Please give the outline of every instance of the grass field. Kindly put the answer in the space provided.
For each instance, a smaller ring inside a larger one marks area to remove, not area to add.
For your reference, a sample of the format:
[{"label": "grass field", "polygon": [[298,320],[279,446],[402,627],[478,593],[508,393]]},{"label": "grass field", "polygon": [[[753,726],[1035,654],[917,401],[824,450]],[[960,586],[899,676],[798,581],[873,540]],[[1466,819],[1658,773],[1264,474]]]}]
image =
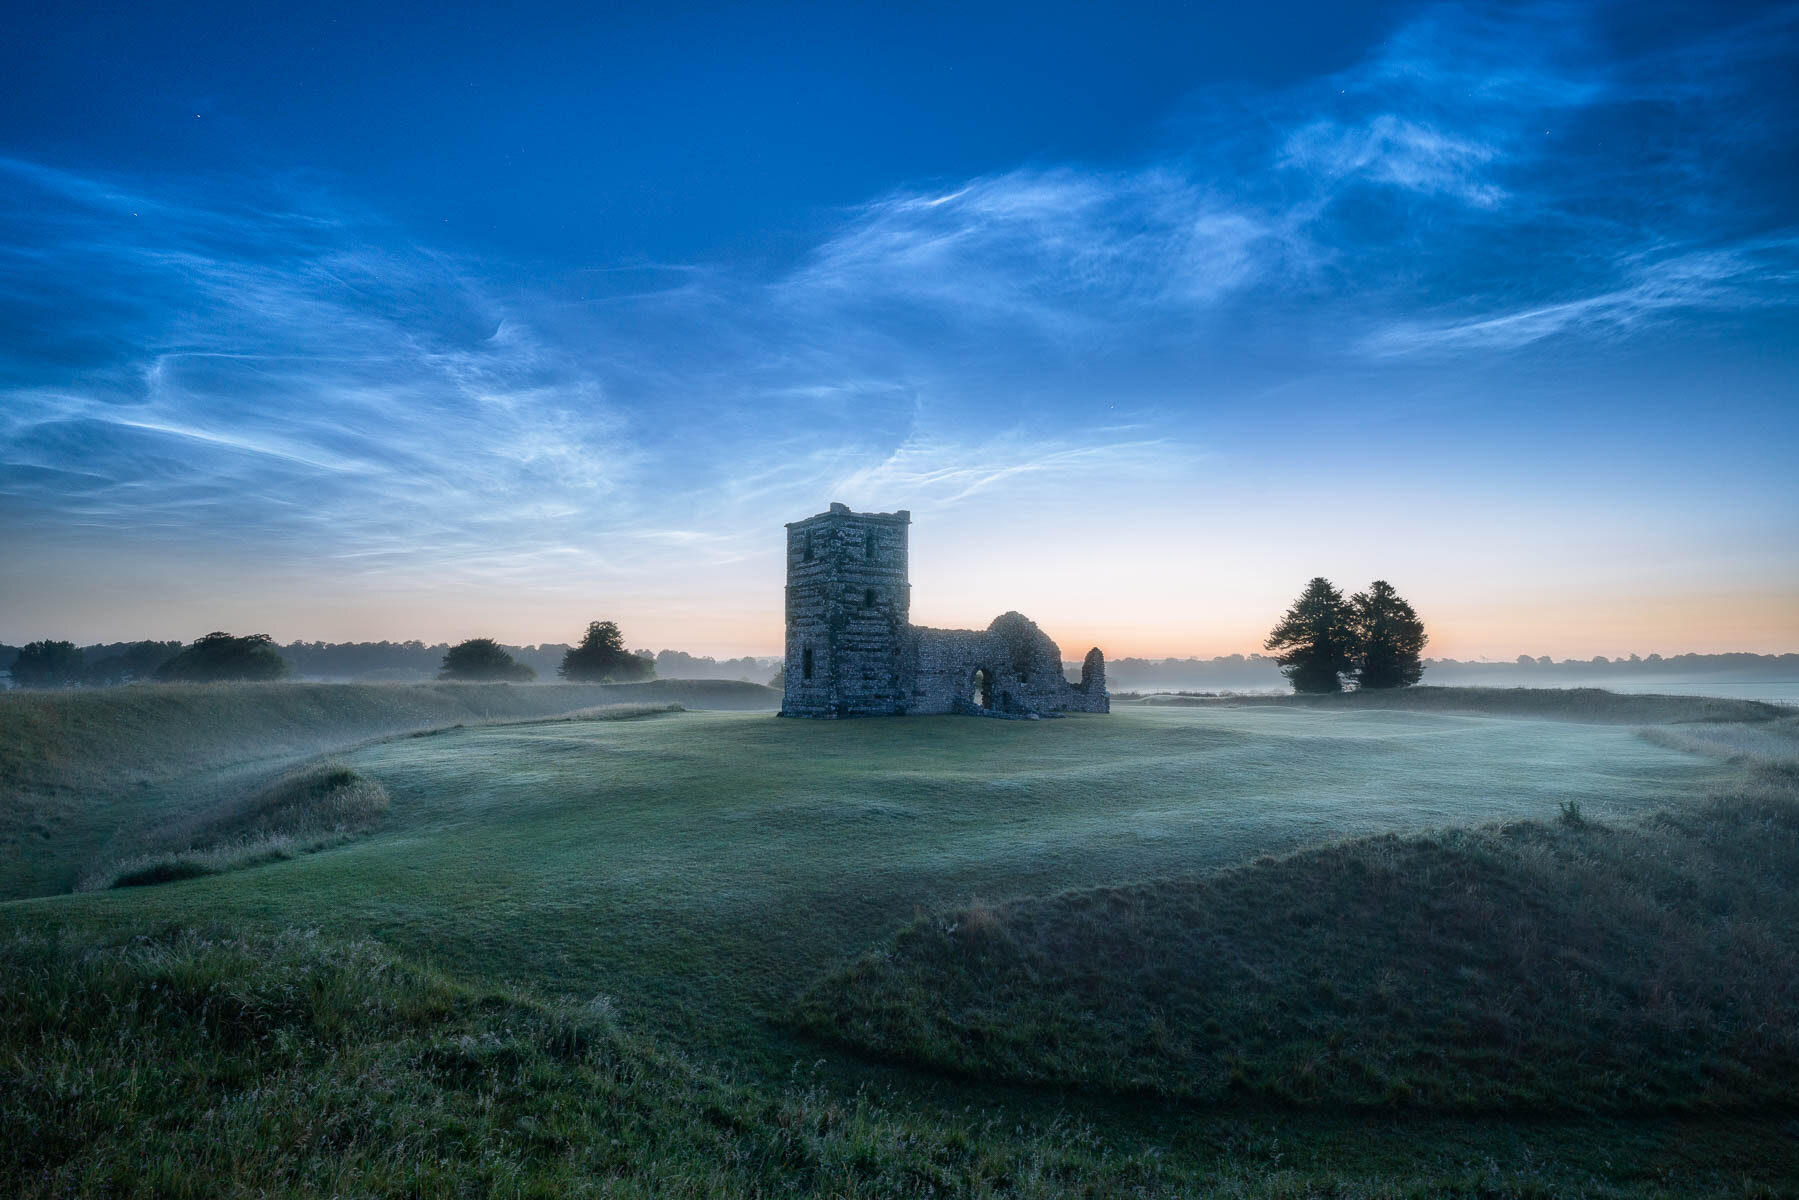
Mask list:
[{"label": "grass field", "polygon": [[801,1019],[820,1034],[892,1060],[991,1079],[1146,1093],[1218,1105],[1256,1096],[1285,1106],[1513,1113],[1799,1111],[1799,816],[1788,773],[1767,770],[1701,806],[1600,824],[1570,805],[1556,821],[1354,839],[1209,874],[976,905],[923,918],[802,997]]},{"label": "grass field", "polygon": [[[1289,1106],[1278,1092],[1226,1095],[1151,1087],[1178,1100],[1142,1100],[1130,1081],[1005,1068],[972,1057],[958,1070],[889,1042],[863,1058],[857,1036],[823,1028],[817,999],[906,928],[939,928],[956,913],[1058,911],[1070,890],[1152,888],[1332,840],[1532,820],[1551,844],[1634,828],[1656,810],[1697,811],[1702,796],[1742,784],[1744,746],[1785,745],[1786,715],[1658,726],[1660,743],[1589,712],[1585,723],[1367,707],[1135,707],[1110,716],[1032,723],[941,718],[811,723],[722,710],[653,714],[630,720],[455,727],[333,749],[333,761],[386,791],[380,822],[354,840],[284,861],[153,886],[71,895],[40,894],[168,816],[103,790],[106,837],[40,838],[29,870],[0,884],[39,896],[0,905],[0,922],[44,986],[81,992],[79,970],[122,981],[165,969],[209,978],[269,945],[292,974],[295,929],[328,948],[372,942],[417,989],[496,988],[501,1009],[602,1014],[604,1027],[685,1080],[675,1091],[715,1097],[716,1118],[662,1088],[652,1106],[668,1123],[665,1146],[613,1177],[617,1191],[779,1192],[781,1178],[826,1193],[1102,1194],[1215,1187],[1243,1194],[1776,1194],[1793,1179],[1795,1122],[1784,1095],[1761,1091],[1723,1117],[1626,1105],[1611,1115],[1466,1114],[1466,1104]],[[508,1141],[530,1186],[605,1191],[604,1148],[569,1133],[554,1152]],[[347,1029],[375,1046],[503,1037],[439,995],[443,1027]],[[868,1144],[818,1132],[795,1175],[768,1166],[779,1132],[828,1109]],[[513,1057],[541,1074],[543,1096],[576,1095],[569,1064],[534,1043]],[[417,1164],[369,1160],[350,1179],[409,1179],[429,1195],[452,1190]],[[121,1171],[127,1142],[97,1133],[68,1151]],[[53,1100],[4,1111],[3,1134],[38,1137]],[[174,938],[175,968],[131,957],[138,935]],[[1270,890],[1264,920],[1277,923],[1308,889]],[[676,1160],[731,1144],[734,1166]],[[97,1044],[119,1033],[110,1009],[92,1016]],[[212,797],[236,776],[204,758]],[[167,766],[156,792],[181,795],[179,766]],[[1119,1002],[1141,1001],[1141,979],[1120,978]],[[1557,820],[1571,805],[1591,828],[1580,835]],[[968,1151],[967,1124],[987,1130],[978,1153]],[[695,1132],[709,1122],[734,1131],[723,1141]],[[370,1011],[413,1001],[369,996]],[[316,1068],[280,1058],[288,1074]]]},{"label": "grass field", "polygon": [[229,806],[293,767],[325,753],[378,737],[466,725],[547,718],[598,705],[673,702],[693,708],[765,709],[779,702],[774,692],[757,685],[726,681],[656,681],[644,684],[519,686],[504,684],[347,685],[279,684],[147,685],[95,690],[0,693],[0,900],[64,891],[96,863],[130,857],[161,836],[162,828]]}]

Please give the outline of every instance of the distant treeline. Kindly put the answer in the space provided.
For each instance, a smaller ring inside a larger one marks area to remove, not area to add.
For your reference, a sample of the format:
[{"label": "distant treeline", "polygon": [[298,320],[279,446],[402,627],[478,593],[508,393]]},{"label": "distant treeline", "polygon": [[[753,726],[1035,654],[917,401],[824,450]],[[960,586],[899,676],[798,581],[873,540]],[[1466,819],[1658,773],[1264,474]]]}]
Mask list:
[{"label": "distant treeline", "polygon": [[[1607,681],[1677,679],[1718,681],[1799,680],[1799,654],[1766,655],[1737,653],[1555,660],[1522,655],[1511,663],[1426,659],[1425,682],[1443,685],[1534,686],[1605,686]],[[404,681],[436,679],[450,644],[416,641],[347,643],[295,642],[275,647],[289,665],[290,677],[323,680],[366,679]],[[1272,656],[1235,654],[1211,658],[1120,658],[1107,663],[1108,685],[1115,691],[1198,690],[1287,690],[1287,684]],[[83,647],[84,681],[93,685],[109,685],[147,677],[183,647],[179,641],[99,643]],[[763,656],[718,659],[665,649],[654,655],[655,677],[665,679],[741,679],[766,684],[782,660]],[[534,667],[540,680],[553,680],[569,645],[558,643],[504,647],[519,662]],[[0,643],[0,685],[21,648]],[[1080,663],[1068,663],[1068,671],[1079,673]]]},{"label": "distant treeline", "polygon": [[[275,647],[294,679],[419,681],[437,678],[450,643],[398,642],[327,643],[299,641]],[[164,662],[183,649],[180,641],[99,643],[82,647],[82,682],[97,687],[149,678]],[[721,660],[665,649],[654,655],[656,679],[725,679],[767,683],[781,659],[749,656]],[[547,643],[539,645],[503,646],[517,662],[534,667],[540,680],[554,681],[569,644]],[[0,643],[0,688],[21,647]]]},{"label": "distant treeline", "polygon": [[[1424,683],[1471,686],[1606,686],[1608,682],[1674,680],[1729,682],[1768,680],[1799,680],[1799,654],[1768,655],[1731,653],[1617,658],[1564,659],[1524,656],[1509,662],[1462,661],[1451,659],[1425,659]],[[1288,690],[1274,657],[1252,654],[1212,658],[1118,659],[1107,662],[1107,683],[1113,691],[1197,690]]]}]

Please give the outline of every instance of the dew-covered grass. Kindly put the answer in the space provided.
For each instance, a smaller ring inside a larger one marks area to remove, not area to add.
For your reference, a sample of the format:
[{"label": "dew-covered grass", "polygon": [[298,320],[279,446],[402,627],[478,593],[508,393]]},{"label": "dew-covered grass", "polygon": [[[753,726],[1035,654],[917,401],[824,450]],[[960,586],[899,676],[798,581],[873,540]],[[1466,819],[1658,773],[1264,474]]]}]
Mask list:
[{"label": "dew-covered grass", "polygon": [[[387,792],[388,811],[358,839],[285,860],[167,884],[0,903],[0,930],[32,938],[34,970],[179,929],[253,948],[195,968],[205,975],[304,931],[327,957],[362,943],[449,986],[499,989],[513,1003],[595,1012],[680,1069],[650,1108],[669,1124],[628,1172],[580,1127],[561,1125],[553,1143],[505,1137],[502,1159],[465,1175],[527,1194],[954,1194],[1525,1195],[1766,1194],[1793,1170],[1794,1116],[1775,1109],[1721,1118],[1503,1115],[1289,1112],[1278,1095],[1141,1101],[1074,1077],[1027,1088],[914,1059],[892,1067],[794,1022],[796,1001],[914,924],[964,910],[1003,915],[1034,897],[1155,885],[1343,839],[1527,820],[1575,839],[1560,815],[1572,808],[1601,830],[1693,807],[1744,770],[1708,724],[1709,752],[1647,740],[1629,725],[1332,706],[1151,708],[1037,723],[930,718],[812,723],[752,712],[679,712],[647,718],[450,727],[335,749],[334,760]],[[490,1026],[485,1016],[438,1039],[498,1048],[461,1083],[424,1072],[414,1032],[375,1027],[366,1058],[277,1062],[309,1129],[351,1129],[330,1104],[365,1087],[358,1062],[407,1093],[405,1120],[452,1122],[408,1135],[451,1156],[480,1154],[463,1106],[495,1094],[510,1121],[580,1122],[588,1067],[506,1041],[536,1018]],[[449,1195],[458,1177],[368,1142],[343,1151],[374,1174],[329,1176],[324,1159],[303,1158],[310,1175],[242,1174],[242,1190],[379,1185]],[[129,1162],[145,1133],[92,1126],[65,1144],[109,1164]],[[1,1071],[83,1061],[85,1042],[12,1049]],[[116,837],[137,836],[169,815],[144,802],[109,810]],[[56,1099],[29,1110],[0,1106],[14,1135],[65,1119]],[[165,1105],[138,1115],[186,1138],[195,1117]],[[252,1141],[288,1118],[239,1112]],[[91,1050],[118,1043],[114,1017],[97,1016]],[[248,1079],[274,1059],[248,1058],[218,1069]],[[783,1161],[795,1136],[818,1149]],[[700,1138],[692,1122],[736,1133]],[[686,1108],[689,1091],[715,1101]]]},{"label": "dew-covered grass", "polygon": [[703,1042],[789,1056],[794,1050],[766,1027],[782,1017],[797,981],[873,944],[923,908],[1192,873],[1341,836],[1554,816],[1568,799],[1600,821],[1687,799],[1728,768],[1715,760],[1649,744],[1628,728],[1429,714],[1258,709],[1140,709],[1052,722],[983,722],[951,717],[811,723],[748,713],[694,712],[630,722],[570,722],[454,729],[365,746],[337,758],[386,789],[392,804],[378,834],[307,858],[117,897],[63,901],[54,910],[67,920],[106,925],[127,902],[134,917],[172,923],[212,920],[366,933],[465,970],[616,994],[629,1012]]}]

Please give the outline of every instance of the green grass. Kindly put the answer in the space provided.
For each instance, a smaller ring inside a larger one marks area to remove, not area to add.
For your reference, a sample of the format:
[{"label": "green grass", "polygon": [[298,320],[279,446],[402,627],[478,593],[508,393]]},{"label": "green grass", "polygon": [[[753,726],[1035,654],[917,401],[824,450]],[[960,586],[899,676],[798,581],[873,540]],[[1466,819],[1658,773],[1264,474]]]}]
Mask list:
[{"label": "green grass", "polygon": [[1286,1105],[1483,1112],[1799,1110],[1799,771],[1768,767],[1701,806],[1601,826],[1570,799],[1558,820],[1357,839],[1195,877],[972,906],[923,918],[804,995],[796,1014],[805,1028],[884,1058],[990,1078],[1148,1093],[1219,1105],[1246,1096]]},{"label": "green grass", "polygon": [[[162,885],[0,903],[0,930],[60,941],[53,963],[97,961],[171,929],[229,929],[227,941],[260,947],[312,930],[324,955],[371,939],[405,971],[563,1013],[590,1006],[662,1062],[682,1062],[672,1093],[730,1091],[721,1107],[749,1141],[691,1141],[675,1108],[655,1104],[668,1149],[639,1156],[662,1176],[620,1175],[615,1188],[728,1195],[799,1190],[877,1194],[1186,1194],[1205,1186],[1245,1195],[1737,1194],[1793,1177],[1792,1115],[1577,1117],[1542,1126],[1520,1116],[1471,1120],[1442,1108],[1408,1114],[1284,1113],[1258,1094],[1208,1109],[1121,1097],[1110,1088],[1022,1089],[922,1067],[878,1067],[792,1026],[796,998],[928,914],[1083,889],[1113,889],[1199,875],[1328,840],[1503,821],[1536,821],[1559,838],[1558,812],[1571,801],[1607,836],[1657,808],[1678,811],[1743,770],[1726,756],[1653,745],[1625,726],[1326,708],[1143,708],[1047,723],[923,719],[814,723],[727,712],[453,728],[336,751],[336,760],[388,791],[389,811],[367,836],[299,858]],[[133,1138],[186,1137],[195,1115],[174,1105],[110,1133],[49,1099],[17,1119],[64,1126],[64,1181],[130,1157]],[[825,1112],[865,1133],[820,1154],[836,1166],[734,1166],[797,1112]],[[577,1180],[597,1191],[595,1147],[507,1145],[520,1193]],[[425,1075],[404,1084],[418,1112],[440,1111],[446,1128],[417,1135],[474,1172],[464,1102]],[[331,1097],[363,1088],[309,1059],[281,1070],[300,1121],[327,1122]],[[217,807],[187,803],[106,809],[120,840]],[[417,1060],[413,1035],[384,1026],[367,1033],[384,1077]],[[575,1096],[594,1085],[568,1063],[547,1065],[519,1095]],[[16,1082],[63,1052],[49,1035],[0,1061]],[[103,1014],[67,1049],[70,1063],[128,1037]],[[244,1168],[237,1190],[324,1187]],[[184,1057],[179,1040],[147,1051],[140,1081]],[[489,1027],[450,1025],[445,1037],[500,1037]],[[245,1148],[273,1116],[243,1115]],[[348,1194],[386,1189],[344,1176]],[[160,794],[186,795],[172,768]],[[24,1005],[33,988],[14,988],[0,1000]],[[382,1148],[374,1137],[356,1161],[370,1164]],[[853,1170],[831,1156],[853,1145]]]},{"label": "green grass", "polygon": [[1792,707],[1758,701],[1699,696],[1615,693],[1599,688],[1498,688],[1417,686],[1408,688],[1315,695],[1298,694],[1201,696],[1166,693],[1120,699],[1119,706],[1204,707],[1271,706],[1346,711],[1392,710],[1443,712],[1635,725],[1702,722],[1761,722],[1794,716]]},{"label": "green grass", "polygon": [[1152,1163],[1102,1163],[1076,1141],[1044,1153],[1016,1133],[991,1145],[902,1125],[861,1101],[838,1102],[813,1091],[777,1103],[704,1075],[684,1060],[619,1029],[600,1006],[545,1003],[507,988],[470,987],[400,960],[367,940],[332,946],[300,934],[259,941],[182,935],[82,947],[25,936],[0,949],[0,988],[8,1018],[0,1029],[1,1186],[8,1197],[247,1195],[584,1196],[916,1195],[966,1191],[1035,1196],[1028,1171],[1054,1167],[1090,1175],[1155,1175]]},{"label": "green grass", "polygon": [[259,865],[338,844],[373,829],[389,809],[389,797],[381,785],[340,764],[324,763],[291,772],[245,800],[202,815],[161,836],[163,846],[98,866],[80,880],[76,890],[89,891],[113,887],[145,886]]},{"label": "green grass", "polygon": [[[795,984],[882,939],[924,907],[1185,874],[1346,835],[1552,815],[1571,796],[1600,821],[1685,799],[1728,770],[1716,762],[1645,744],[1629,730],[1420,714],[1148,709],[1048,723],[973,722],[949,717],[839,723],[789,722],[756,714],[688,713],[635,722],[580,722],[459,729],[365,746],[337,757],[387,790],[392,803],[380,834],[301,860],[147,890],[128,899],[135,917],[165,923],[240,922],[272,930],[294,925],[356,936],[373,931],[407,953],[429,954],[456,969],[537,979],[557,991],[616,990],[629,1011],[686,1038],[789,1058],[800,1052],[765,1032],[785,1015]],[[95,895],[58,902],[57,917],[105,929],[124,897]]]},{"label": "green grass", "polygon": [[657,681],[617,685],[422,684],[418,685],[294,684],[137,685],[108,689],[0,693],[0,900],[69,890],[97,859],[118,859],[141,851],[137,831],[233,802],[306,760],[374,738],[472,724],[541,719],[599,706],[676,703],[688,708],[773,709],[779,694],[757,685],[726,681]]},{"label": "green grass", "polygon": [[[180,932],[78,943],[26,932],[0,943],[0,1193],[23,1200],[226,1196],[788,1197],[1213,1195],[1252,1198],[1596,1197],[1773,1196],[1793,1162],[1790,1125],[1762,1119],[1728,1127],[1655,1123],[1607,1130],[1609,1160],[1595,1170],[1563,1161],[1595,1127],[1566,1124],[1471,1144],[1462,1130],[1425,1123],[1349,1122],[1314,1130],[1308,1148],[1328,1165],[1307,1165],[1308,1142],[1262,1118],[1180,1123],[1148,1138],[1116,1138],[1065,1112],[1036,1116],[1002,1107],[948,1114],[916,1108],[891,1092],[839,1091],[798,1073],[774,1086],[731,1082],[621,1025],[603,1001],[549,1000],[514,986],[466,983],[404,959],[368,939],[334,943],[306,933],[260,938]],[[1716,1139],[1719,1155],[1761,1157],[1757,1166],[1696,1163],[1689,1142],[1696,1132]],[[1428,1159],[1367,1153],[1366,1149],[1418,1137],[1439,1139]]]}]

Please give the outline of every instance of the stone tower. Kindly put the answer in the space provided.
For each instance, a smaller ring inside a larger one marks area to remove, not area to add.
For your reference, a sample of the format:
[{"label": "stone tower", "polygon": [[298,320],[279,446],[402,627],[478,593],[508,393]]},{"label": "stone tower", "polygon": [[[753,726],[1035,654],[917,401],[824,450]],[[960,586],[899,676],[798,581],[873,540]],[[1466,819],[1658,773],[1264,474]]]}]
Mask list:
[{"label": "stone tower", "polygon": [[836,502],[824,513],[788,524],[784,716],[839,717],[907,712],[907,698],[901,677],[909,629],[910,585],[908,579],[909,512],[857,513]]}]

